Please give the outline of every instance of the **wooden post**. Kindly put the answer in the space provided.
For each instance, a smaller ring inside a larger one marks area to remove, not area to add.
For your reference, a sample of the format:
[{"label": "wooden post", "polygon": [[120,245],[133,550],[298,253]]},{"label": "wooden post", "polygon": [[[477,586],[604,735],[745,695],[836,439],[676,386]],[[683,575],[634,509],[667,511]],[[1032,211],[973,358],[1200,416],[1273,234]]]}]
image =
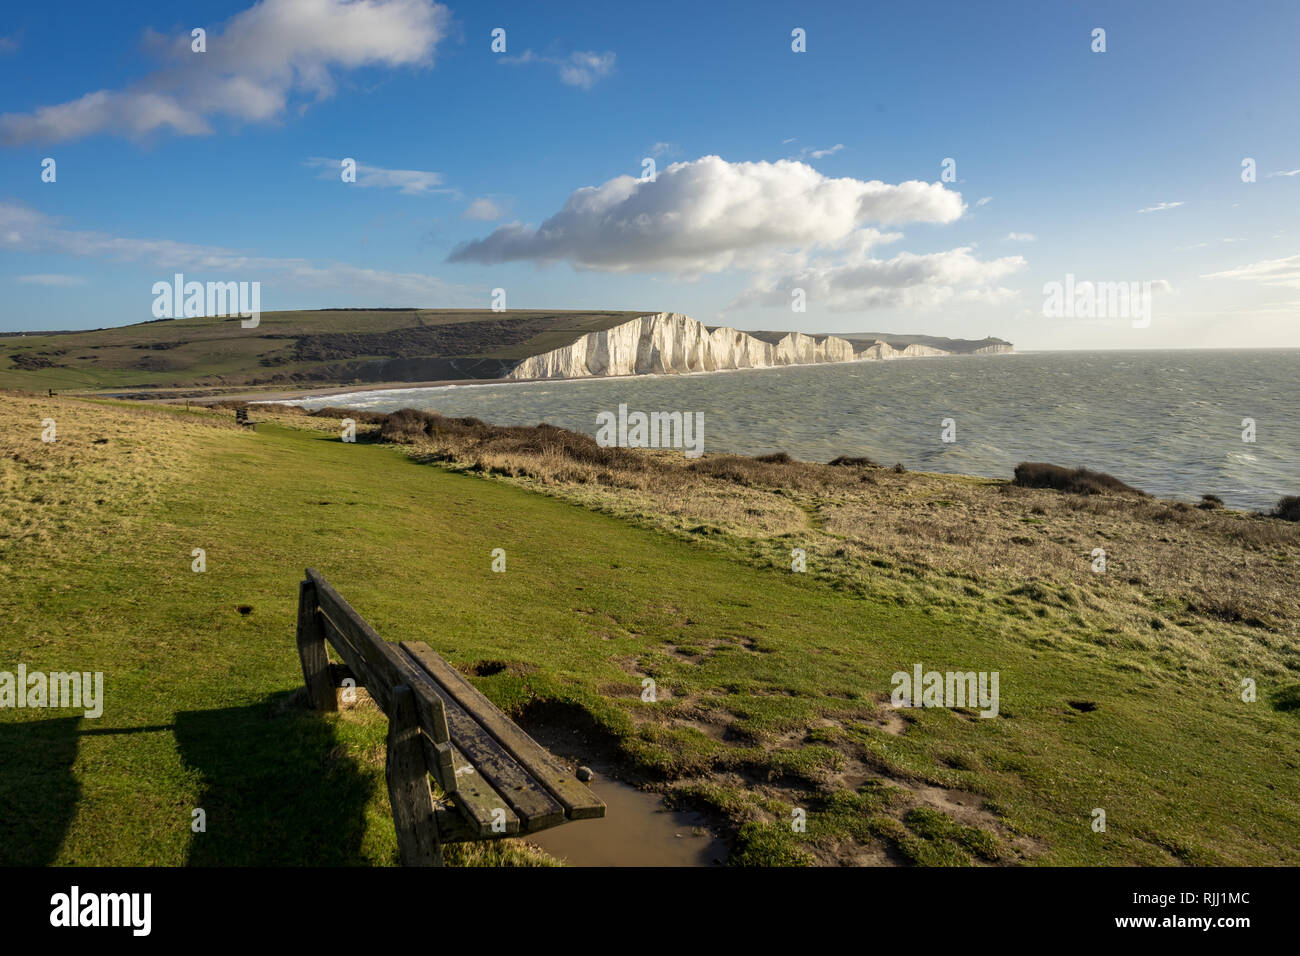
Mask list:
[{"label": "wooden post", "polygon": [[400,684],[393,688],[389,717],[387,744],[386,774],[391,806],[401,861],[404,866],[442,866],[443,861],[418,723],[413,693],[408,685]]},{"label": "wooden post", "polygon": [[309,699],[314,710],[337,711],[337,699],[330,669],[324,634],[319,615],[316,588],[312,581],[306,580],[300,583],[300,597],[297,628],[297,644]]}]

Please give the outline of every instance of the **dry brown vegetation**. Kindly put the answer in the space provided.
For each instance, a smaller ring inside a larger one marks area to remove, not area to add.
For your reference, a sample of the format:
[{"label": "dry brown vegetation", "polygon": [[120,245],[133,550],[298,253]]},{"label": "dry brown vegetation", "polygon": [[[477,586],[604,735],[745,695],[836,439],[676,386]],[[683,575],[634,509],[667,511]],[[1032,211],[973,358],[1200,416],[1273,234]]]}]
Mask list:
[{"label": "dry brown vegetation", "polygon": [[[8,570],[20,547],[28,554],[35,547],[46,559],[71,548],[83,553],[114,548],[116,535],[138,514],[155,502],[164,485],[187,474],[193,436],[207,430],[236,428],[233,421],[210,415],[136,405],[128,416],[116,405],[12,391],[0,392],[0,572]],[[79,527],[89,523],[97,533],[70,535],[74,520]],[[38,440],[52,420],[54,441]]]},{"label": "dry brown vegetation", "polygon": [[[600,447],[591,437],[551,426],[507,427],[406,409],[389,415],[326,409],[309,416],[295,408],[259,406],[263,413],[337,430],[335,419],[350,416],[375,439],[407,445],[417,459],[502,479],[724,547],[738,548],[757,561],[788,564],[792,547],[806,549],[809,572],[830,579],[835,586],[894,592],[898,599],[958,609],[995,602],[1012,616],[1104,646],[1162,649],[1185,662],[1203,658],[1206,648],[1194,637],[1207,631],[1276,648],[1287,646],[1300,621],[1300,527],[1271,516],[1157,500],[1103,474],[1029,465],[1034,481],[1062,481],[1079,493],[1020,486],[1013,481],[899,471],[844,457],[829,465],[796,461],[781,453],[756,458],[722,454],[687,460],[679,452]],[[1094,571],[1098,548],[1105,551],[1105,572]]]}]

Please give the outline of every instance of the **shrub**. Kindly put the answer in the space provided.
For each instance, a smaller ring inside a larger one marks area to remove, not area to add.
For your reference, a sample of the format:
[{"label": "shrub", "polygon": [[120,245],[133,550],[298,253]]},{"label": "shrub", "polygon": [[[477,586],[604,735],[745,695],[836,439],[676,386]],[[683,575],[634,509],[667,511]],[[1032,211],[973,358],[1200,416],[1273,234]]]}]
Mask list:
[{"label": "shrub", "polygon": [[788,464],[794,461],[786,452],[776,452],[770,454],[755,456],[755,461],[770,464]]},{"label": "shrub", "polygon": [[1201,501],[1197,507],[1206,510],[1210,510],[1223,507],[1224,502],[1218,496],[1211,494],[1205,494],[1201,496]]},{"label": "shrub", "polygon": [[1278,502],[1271,514],[1274,517],[1289,521],[1300,521],[1300,496],[1283,496]]},{"label": "shrub", "polygon": [[1107,474],[1084,468],[1071,469],[1052,464],[1024,462],[1015,467],[1014,482],[1017,486],[1035,488],[1048,488],[1077,494],[1088,495],[1107,493],[1145,495],[1147,494]]},{"label": "shrub", "polygon": [[831,466],[840,467],[879,467],[876,462],[868,458],[860,457],[839,456],[827,463]]}]

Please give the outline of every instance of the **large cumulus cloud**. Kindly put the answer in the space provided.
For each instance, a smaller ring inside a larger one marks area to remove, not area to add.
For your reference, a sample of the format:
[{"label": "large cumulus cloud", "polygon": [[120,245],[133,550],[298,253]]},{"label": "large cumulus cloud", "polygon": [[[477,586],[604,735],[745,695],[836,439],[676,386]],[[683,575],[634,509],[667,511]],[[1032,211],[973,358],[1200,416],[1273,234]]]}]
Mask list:
[{"label": "large cumulus cloud", "polygon": [[752,265],[760,255],[782,249],[848,243],[869,224],[948,223],[960,217],[964,209],[960,194],[935,184],[913,181],[891,184],[847,178],[829,178],[799,161],[729,163],[716,155],[672,165],[651,181],[625,175],[572,193],[559,211],[535,228],[517,222],[500,227],[485,238],[461,244],[452,253],[449,261],[491,264],[525,260],[541,263],[569,262],[579,268],[613,271],[669,271],[708,273]]}]

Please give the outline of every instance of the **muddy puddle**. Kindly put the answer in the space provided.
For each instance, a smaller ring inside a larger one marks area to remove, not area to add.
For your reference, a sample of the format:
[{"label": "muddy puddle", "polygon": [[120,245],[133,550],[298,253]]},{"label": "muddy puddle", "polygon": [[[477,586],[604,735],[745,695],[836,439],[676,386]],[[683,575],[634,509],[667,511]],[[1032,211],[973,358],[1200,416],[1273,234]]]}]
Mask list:
[{"label": "muddy puddle", "polygon": [[574,866],[643,867],[691,867],[721,865],[727,857],[726,844],[711,832],[704,817],[698,813],[669,811],[664,808],[660,795],[642,791],[611,777],[594,767],[597,775],[589,786],[607,805],[606,817],[600,819],[576,821],[527,837],[528,841]]}]

